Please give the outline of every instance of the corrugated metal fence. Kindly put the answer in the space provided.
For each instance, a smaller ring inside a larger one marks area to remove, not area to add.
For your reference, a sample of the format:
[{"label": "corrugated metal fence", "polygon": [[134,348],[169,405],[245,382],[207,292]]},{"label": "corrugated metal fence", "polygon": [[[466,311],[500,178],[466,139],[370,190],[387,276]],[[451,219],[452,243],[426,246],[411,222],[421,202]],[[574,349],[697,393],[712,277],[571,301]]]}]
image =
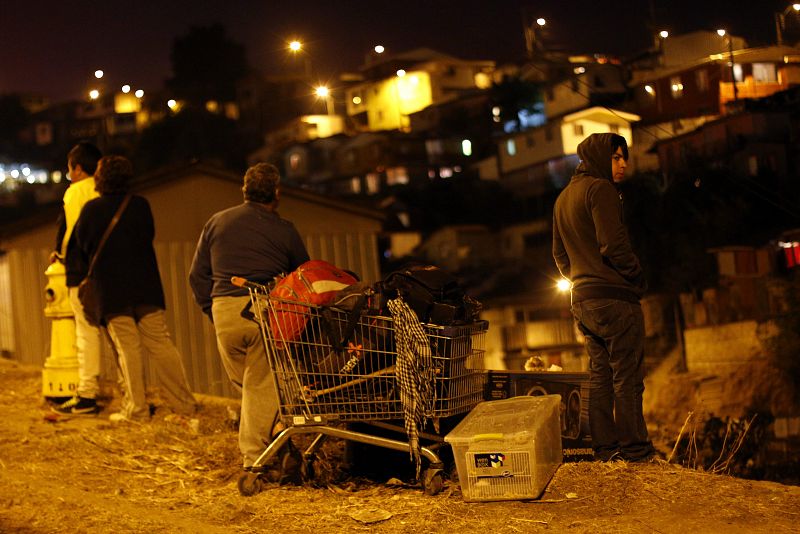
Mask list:
[{"label": "corrugated metal fence", "polygon": [[[196,245],[195,241],[156,243],[156,251],[166,298],[168,327],[182,355],[191,386],[195,392],[234,397],[236,393],[230,384],[221,365],[217,350],[213,326],[194,302],[188,282],[188,273]],[[50,319],[44,317],[44,288],[47,281],[43,273],[47,267],[48,249],[23,249],[10,251],[0,259],[0,351],[21,363],[42,365],[49,354],[50,346]],[[359,274],[363,280],[371,282],[379,279],[379,273],[376,236],[370,233],[351,233],[347,234],[317,234],[304,236],[310,258],[323,259]],[[106,346],[103,355],[103,375],[114,379],[116,366],[110,347]]]}]

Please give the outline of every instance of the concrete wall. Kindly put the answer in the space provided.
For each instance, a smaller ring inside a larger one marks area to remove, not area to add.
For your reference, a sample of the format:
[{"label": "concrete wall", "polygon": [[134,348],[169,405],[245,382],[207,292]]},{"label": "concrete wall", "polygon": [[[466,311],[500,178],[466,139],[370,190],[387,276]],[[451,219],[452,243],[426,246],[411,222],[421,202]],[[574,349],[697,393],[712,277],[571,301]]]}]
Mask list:
[{"label": "concrete wall", "polygon": [[691,372],[698,372],[711,374],[736,370],[743,362],[766,359],[765,350],[763,340],[774,332],[774,328],[768,323],[759,323],[755,321],[742,321],[714,326],[688,329],[684,331],[687,369]]}]

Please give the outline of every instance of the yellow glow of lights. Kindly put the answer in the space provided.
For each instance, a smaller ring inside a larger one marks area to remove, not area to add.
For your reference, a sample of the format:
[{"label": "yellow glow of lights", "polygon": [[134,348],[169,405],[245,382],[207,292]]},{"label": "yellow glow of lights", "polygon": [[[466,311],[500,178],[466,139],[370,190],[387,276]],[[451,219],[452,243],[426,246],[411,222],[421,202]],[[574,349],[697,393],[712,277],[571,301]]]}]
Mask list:
[{"label": "yellow glow of lights", "polygon": [[800,11],[800,3],[794,3],[793,5],[792,3],[792,8],[796,11]]},{"label": "yellow glow of lights", "polygon": [[329,96],[330,94],[330,90],[325,86],[318,86],[315,90],[316,97],[317,96],[321,98],[325,98]]},{"label": "yellow glow of lights", "polygon": [[654,88],[650,85],[645,85],[644,89],[648,94],[653,95],[655,94],[655,92]]},{"label": "yellow glow of lights", "polygon": [[359,105],[363,102],[362,101],[361,97],[357,96],[356,96],[352,98],[352,103],[355,105]]},{"label": "yellow glow of lights", "polygon": [[659,34],[661,38],[665,39],[669,36],[669,32],[665,30],[662,30]]},{"label": "yellow glow of lights", "polygon": [[406,75],[406,71],[404,69],[400,69],[396,71],[396,75],[401,78],[405,76]]},{"label": "yellow glow of lights", "polygon": [[540,17],[541,18],[537,18],[536,22],[538,26],[543,26],[546,24],[546,20],[545,19]]},{"label": "yellow glow of lights", "polygon": [[301,50],[302,48],[302,44],[300,41],[296,40],[292,40],[288,45],[289,49],[293,52],[297,52]]},{"label": "yellow glow of lights", "polygon": [[724,37],[726,34],[726,30],[722,29],[719,29],[718,28],[717,33],[720,37]]},{"label": "yellow glow of lights", "polygon": [[100,94],[98,90],[97,89],[93,89],[89,91],[89,95],[90,99],[94,100],[98,98],[99,98]]},{"label": "yellow glow of lights", "polygon": [[374,48],[375,53],[380,54],[384,53],[385,49],[385,47],[381,45],[376,45]]},{"label": "yellow glow of lights", "polygon": [[123,93],[127,94],[129,93],[131,89],[130,85],[126,84],[122,86],[121,90]]},{"label": "yellow glow of lights", "polygon": [[138,90],[136,90],[134,94],[136,98],[142,98],[144,95],[144,91],[140,89]]},{"label": "yellow glow of lights", "polygon": [[94,72],[95,79],[101,79],[104,75],[104,71],[100,69],[99,69]]},{"label": "yellow glow of lights", "polygon": [[176,100],[172,99],[170,99],[169,101],[168,99],[167,105],[171,110],[175,110],[177,108],[177,104]]},{"label": "yellow glow of lights", "polygon": [[557,289],[561,292],[566,292],[571,290],[572,285],[570,281],[564,278],[563,278],[559,280],[558,281],[556,285]]}]

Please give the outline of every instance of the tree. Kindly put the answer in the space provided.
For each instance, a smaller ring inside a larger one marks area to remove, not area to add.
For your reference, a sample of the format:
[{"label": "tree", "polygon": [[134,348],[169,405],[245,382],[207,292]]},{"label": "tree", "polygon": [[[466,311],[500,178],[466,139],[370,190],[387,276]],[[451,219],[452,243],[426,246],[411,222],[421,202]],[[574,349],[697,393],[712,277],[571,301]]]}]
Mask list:
[{"label": "tree", "polygon": [[543,100],[541,88],[538,84],[513,77],[505,76],[501,82],[493,85],[491,89],[491,99],[493,104],[499,108],[500,112],[499,116],[503,124],[510,122],[515,124],[515,131],[523,130],[520,119],[520,112],[531,115],[540,111]]},{"label": "tree", "polygon": [[197,161],[214,161],[222,164],[231,169],[241,170],[244,166],[247,152],[255,147],[238,133],[236,121],[202,110],[186,109],[179,113],[153,125],[143,132],[139,141],[134,158],[142,171],[151,170],[167,164],[186,163]]},{"label": "tree", "polygon": [[171,53],[173,76],[166,84],[176,97],[184,101],[191,107],[203,109],[207,101],[212,100],[219,102],[234,100],[236,93],[236,83],[249,72],[243,46],[229,39],[224,28],[218,24],[205,27],[192,27],[188,34],[175,40]]},{"label": "tree", "polygon": [[0,154],[19,153],[19,132],[28,124],[29,114],[22,104],[19,95],[13,94],[0,95],[0,133]]}]

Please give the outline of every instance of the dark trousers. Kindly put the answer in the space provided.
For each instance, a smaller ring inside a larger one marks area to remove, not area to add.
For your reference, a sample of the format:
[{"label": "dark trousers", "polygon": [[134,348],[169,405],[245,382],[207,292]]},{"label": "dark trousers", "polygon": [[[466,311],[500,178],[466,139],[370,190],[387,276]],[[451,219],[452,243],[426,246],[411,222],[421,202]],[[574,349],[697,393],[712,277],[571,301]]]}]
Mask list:
[{"label": "dark trousers", "polygon": [[612,299],[590,299],[572,304],[572,312],[579,328],[585,337],[585,345],[590,358],[590,382],[589,419],[592,443],[596,458],[606,461],[619,452],[624,459],[631,461],[642,460],[653,453],[642,411],[643,382],[644,322],[640,304]]}]

